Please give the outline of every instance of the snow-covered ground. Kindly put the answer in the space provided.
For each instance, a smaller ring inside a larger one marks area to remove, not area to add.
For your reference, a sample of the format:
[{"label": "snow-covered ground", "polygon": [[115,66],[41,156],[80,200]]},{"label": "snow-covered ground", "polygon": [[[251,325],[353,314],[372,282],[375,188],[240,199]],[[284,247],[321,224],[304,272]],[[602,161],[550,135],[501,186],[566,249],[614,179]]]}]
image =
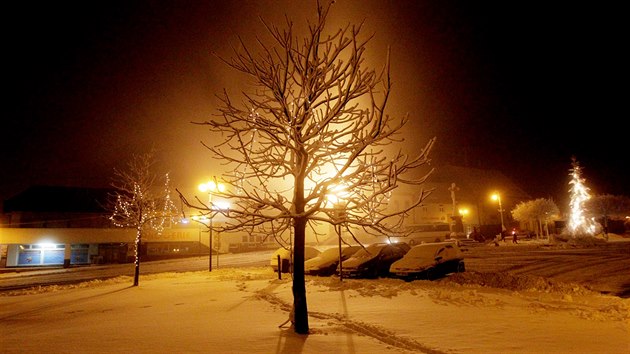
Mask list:
[{"label": "snow-covered ground", "polygon": [[311,335],[296,335],[289,326],[277,327],[287,320],[292,301],[290,276],[286,275],[281,279],[267,267],[216,269],[210,272],[167,273],[141,276],[139,287],[132,287],[132,278],[124,276],[109,280],[2,293],[0,297],[0,353],[48,352],[56,353],[314,353],[630,353],[630,299],[598,293],[576,284],[551,282],[543,278],[505,273],[482,273],[474,271],[453,275],[441,280],[404,282],[396,279],[361,280],[330,277],[307,277],[307,294]]}]

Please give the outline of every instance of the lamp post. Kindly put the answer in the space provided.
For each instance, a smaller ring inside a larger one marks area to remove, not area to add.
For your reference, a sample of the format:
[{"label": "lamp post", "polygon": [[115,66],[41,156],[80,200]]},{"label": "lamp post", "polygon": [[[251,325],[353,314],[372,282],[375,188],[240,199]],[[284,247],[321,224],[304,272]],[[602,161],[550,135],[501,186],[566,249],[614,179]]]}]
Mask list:
[{"label": "lamp post", "polygon": [[[333,204],[335,211],[335,218],[345,220],[346,214],[345,205],[343,205],[342,200],[348,194],[345,190],[345,186],[338,186],[334,188],[333,194],[328,194],[328,200]],[[335,230],[338,236],[339,258],[339,276],[341,282],[343,279],[343,269],[342,264],[343,260],[342,251],[342,224],[338,225],[335,225]]]},{"label": "lamp post", "polygon": [[502,207],[501,197],[500,194],[496,193],[491,196],[491,197],[493,200],[498,201],[499,210],[500,214],[501,226],[501,230],[502,232],[506,230],[505,226],[504,225],[503,211],[504,211]]},{"label": "lamp post", "polygon": [[[212,254],[213,248],[212,244],[213,240],[213,215],[214,207],[212,201],[212,196],[213,192],[217,191],[222,192],[225,190],[225,186],[223,184],[215,182],[216,178],[215,176],[214,180],[208,181],[210,182],[199,184],[198,188],[201,192],[208,193],[209,198],[208,205],[210,209],[209,226],[209,271],[212,271]],[[220,252],[217,252],[217,268],[219,260],[218,253]]]}]

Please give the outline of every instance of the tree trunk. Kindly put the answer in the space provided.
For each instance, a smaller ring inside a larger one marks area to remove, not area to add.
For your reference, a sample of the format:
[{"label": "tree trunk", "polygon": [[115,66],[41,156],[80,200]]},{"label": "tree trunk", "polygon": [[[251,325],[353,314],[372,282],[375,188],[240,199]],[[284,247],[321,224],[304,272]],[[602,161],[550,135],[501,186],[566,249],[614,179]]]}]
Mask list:
[{"label": "tree trunk", "polygon": [[295,219],[294,233],[295,239],[294,251],[293,282],[294,312],[294,329],[297,334],[309,334],[308,314],[306,294],[304,268],[305,244],[305,237],[306,219],[302,218]]},{"label": "tree trunk", "polygon": [[[307,219],[302,215],[305,209],[304,190],[304,180],[305,176],[304,171],[302,167],[302,172],[296,175],[295,182],[294,201],[295,211],[298,216],[294,218],[294,237],[295,241],[294,245],[293,284],[292,288],[294,300],[294,331],[299,334],[309,334],[308,315],[305,282],[304,268],[305,248],[305,232]],[[296,160],[298,166],[303,166],[303,161],[307,160],[303,151],[298,154]]]},{"label": "tree trunk", "polygon": [[134,263],[135,261],[135,267],[134,282],[133,286],[138,286],[139,282],[139,278],[140,258],[141,236],[141,235],[140,231],[138,231],[137,242],[136,240],[135,249],[135,258]]}]

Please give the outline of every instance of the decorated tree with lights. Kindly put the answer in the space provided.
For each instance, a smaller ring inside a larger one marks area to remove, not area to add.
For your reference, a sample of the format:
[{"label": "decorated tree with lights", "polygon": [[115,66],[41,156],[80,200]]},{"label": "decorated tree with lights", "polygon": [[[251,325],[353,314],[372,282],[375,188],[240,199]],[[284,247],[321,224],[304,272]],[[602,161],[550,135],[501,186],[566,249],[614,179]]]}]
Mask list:
[{"label": "decorated tree with lights", "polygon": [[134,281],[133,285],[138,287],[139,279],[140,257],[139,253],[144,231],[149,228],[158,233],[164,230],[164,225],[170,223],[176,223],[179,212],[172,200],[169,175],[165,174],[162,188],[157,191],[155,184],[158,177],[151,171],[155,161],[152,153],[134,155],[125,170],[114,169],[115,178],[111,185],[116,189],[112,196],[112,213],[109,218],[116,227],[133,228],[137,231],[134,244],[135,268]]},{"label": "decorated tree with lights", "polygon": [[[226,91],[217,97],[221,100],[219,112],[211,119],[197,123],[210,130],[214,144],[205,144],[214,158],[224,162],[227,167],[221,178],[229,187],[217,195],[230,201],[230,210],[220,210],[197,198],[191,200],[179,193],[186,205],[206,214],[222,213],[228,221],[216,226],[218,231],[246,231],[251,234],[270,235],[279,241],[288,239],[294,250],[293,287],[294,331],[303,335],[309,332],[304,269],[305,237],[307,228],[314,234],[321,223],[342,227],[349,233],[358,230],[368,234],[389,236],[400,231],[404,219],[412,209],[421,204],[430,192],[421,187],[431,171],[428,155],[436,138],[430,139],[415,149],[412,157],[390,147],[403,140],[399,135],[408,120],[407,116],[395,120],[385,112],[391,88],[388,55],[382,70],[366,69],[364,56],[369,38],[360,38],[362,25],[345,27],[329,33],[324,29],[330,6],[317,3],[317,21],[309,24],[307,34],[299,39],[290,19],[283,30],[262,21],[271,43],[257,37],[260,54],[255,54],[242,42],[243,49],[235,49],[231,59],[221,59],[231,68],[248,77],[255,88],[252,93],[243,93],[243,101],[235,102]],[[401,208],[388,207],[388,198],[402,186],[413,191],[405,194],[414,196]],[[336,202],[331,201],[332,194],[337,196]]]},{"label": "decorated tree with lights", "polygon": [[567,228],[569,235],[573,237],[586,236],[592,236],[597,232],[599,225],[590,218],[587,218],[586,203],[591,197],[589,192],[589,188],[585,185],[585,180],[582,176],[582,168],[574,157],[572,163],[572,168],[570,172],[571,179],[569,183],[570,185],[570,213]]}]

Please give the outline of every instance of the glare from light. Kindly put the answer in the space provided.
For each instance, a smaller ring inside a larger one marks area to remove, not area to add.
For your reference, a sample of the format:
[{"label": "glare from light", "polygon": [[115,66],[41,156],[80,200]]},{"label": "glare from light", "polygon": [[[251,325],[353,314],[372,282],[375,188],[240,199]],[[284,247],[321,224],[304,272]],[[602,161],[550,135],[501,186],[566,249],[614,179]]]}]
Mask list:
[{"label": "glare from light", "polygon": [[334,205],[335,205],[339,203],[349,195],[349,193],[346,189],[346,185],[335,185],[330,189],[328,194],[326,195],[327,201]]},{"label": "glare from light", "polygon": [[55,244],[50,242],[41,242],[43,243],[39,243],[38,246],[43,249],[53,249],[55,248]]},{"label": "glare from light", "polygon": [[230,206],[229,202],[224,201],[220,201],[213,204],[213,209],[216,210],[228,210]]},{"label": "glare from light", "polygon": [[211,180],[206,183],[203,183],[198,186],[199,191],[206,193],[206,192],[211,193],[216,191],[223,192],[224,192],[226,188],[224,184],[220,183],[217,184],[216,182]]}]

